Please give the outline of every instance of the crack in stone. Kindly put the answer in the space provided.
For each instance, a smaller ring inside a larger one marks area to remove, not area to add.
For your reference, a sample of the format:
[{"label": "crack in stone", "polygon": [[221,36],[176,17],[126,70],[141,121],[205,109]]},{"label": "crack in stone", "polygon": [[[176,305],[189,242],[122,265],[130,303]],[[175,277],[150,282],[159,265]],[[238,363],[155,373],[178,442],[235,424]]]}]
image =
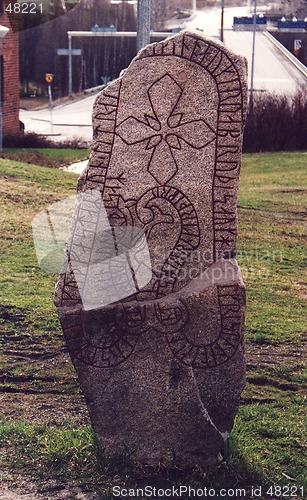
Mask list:
[{"label": "crack in stone", "polygon": [[229,432],[225,431],[226,432],[221,432],[217,427],[213,421],[210,415],[201,398],[200,394],[195,377],[194,372],[192,367],[190,367],[190,373],[192,380],[194,384],[197,397],[201,411],[202,416],[203,416],[207,423],[208,423],[217,431],[219,435],[223,438],[224,442],[226,442],[229,436]]}]

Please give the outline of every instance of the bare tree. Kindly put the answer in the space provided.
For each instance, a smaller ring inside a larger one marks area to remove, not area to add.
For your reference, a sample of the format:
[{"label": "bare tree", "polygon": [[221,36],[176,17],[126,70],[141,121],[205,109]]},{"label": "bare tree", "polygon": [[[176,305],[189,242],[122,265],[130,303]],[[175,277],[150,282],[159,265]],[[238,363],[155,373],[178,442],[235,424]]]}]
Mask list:
[{"label": "bare tree", "polygon": [[[132,31],[136,29],[136,20],[133,6],[125,3],[118,5],[111,5],[109,0],[81,0],[77,6],[60,17],[35,28],[25,31],[20,34],[21,41],[20,45],[21,79],[24,89],[29,89],[29,81],[33,82],[38,86],[44,89],[44,76],[46,72],[54,73],[54,94],[59,96],[67,94],[68,88],[67,75],[68,77],[67,57],[57,55],[57,48],[67,48],[68,41],[67,30],[91,30],[93,26],[107,27],[114,26],[119,30]],[[95,86],[102,83],[102,77],[106,76],[112,78],[116,77],[122,69],[128,65],[136,51],[135,40],[128,40],[99,38],[79,39],[74,37],[74,48],[82,48],[82,58],[73,56],[73,72],[74,92],[86,86]]]}]

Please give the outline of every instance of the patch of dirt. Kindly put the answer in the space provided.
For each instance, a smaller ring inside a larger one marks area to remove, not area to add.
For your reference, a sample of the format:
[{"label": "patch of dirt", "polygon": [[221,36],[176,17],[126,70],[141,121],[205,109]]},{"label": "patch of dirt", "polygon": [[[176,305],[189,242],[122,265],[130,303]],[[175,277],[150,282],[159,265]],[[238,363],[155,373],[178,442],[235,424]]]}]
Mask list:
[{"label": "patch of dirt", "polygon": [[307,189],[294,188],[293,189],[279,190],[275,192],[277,193],[303,193],[307,192]]},{"label": "patch of dirt", "polygon": [[16,178],[12,176],[1,173],[0,174],[0,178],[1,178],[9,182],[18,182],[20,181]]},{"label": "patch of dirt", "polygon": [[2,394],[21,395],[45,395],[53,399],[64,396],[71,397],[79,396],[80,391],[76,376],[68,354],[64,346],[57,350],[55,349],[53,355],[43,347],[41,352],[31,351],[28,345],[26,349],[20,349],[16,350],[12,349],[3,351],[0,356],[0,386]]},{"label": "patch of dirt", "polygon": [[[304,221],[305,223],[306,213],[304,212],[298,212],[287,210],[285,210],[285,212],[278,213],[280,212],[274,212],[270,210],[265,210],[260,208],[252,207],[246,207],[239,205],[238,204],[238,209],[243,210],[254,211],[266,216],[267,215],[286,220],[293,220]],[[296,216],[302,217],[304,218],[299,218]]]},{"label": "patch of dirt", "polygon": [[20,108],[26,110],[38,110],[46,108],[49,106],[49,99],[48,97],[40,96],[36,97],[21,98],[20,101]]},{"label": "patch of dirt", "polygon": [[20,421],[40,423],[52,423],[60,425],[63,421],[72,420],[78,424],[89,424],[88,414],[80,391],[75,373],[60,332],[54,332],[52,346],[50,346],[50,339],[39,336],[35,337],[28,329],[27,311],[10,306],[0,306],[0,324],[1,330],[0,345],[1,349],[0,360],[0,398],[1,416],[4,421]]},{"label": "patch of dirt", "polygon": [[293,394],[305,396],[306,392],[306,387],[301,381],[301,375],[307,355],[307,342],[303,342],[299,345],[295,345],[289,342],[288,343],[277,345],[271,345],[247,344],[246,348],[247,366],[247,372],[246,376],[247,384],[241,398],[242,404],[254,404],[258,402],[262,404],[268,404],[273,403],[283,397],[291,391]]},{"label": "patch of dirt", "polygon": [[300,367],[304,363],[307,358],[307,342],[302,339],[300,345],[295,345],[289,342],[277,345],[268,345],[246,344],[247,363],[247,371],[255,371],[266,370],[264,369],[285,365],[294,369]]},{"label": "patch of dirt", "polygon": [[0,319],[9,320],[9,321],[18,322],[23,321],[26,317],[26,311],[22,309],[16,309],[15,307],[11,306],[2,306],[1,304],[0,309]]},{"label": "patch of dirt", "polygon": [[1,481],[1,471],[0,473],[0,500],[70,500],[94,500],[98,499],[98,495],[92,490],[85,491],[85,490],[70,484],[61,484],[56,481],[49,481],[44,484],[44,487],[38,489],[36,485],[25,478],[19,476],[8,478],[6,476],[5,480],[9,479],[12,484]]},{"label": "patch of dirt", "polygon": [[306,300],[307,298],[307,283],[305,282],[298,282],[297,284],[296,282],[296,287],[298,290],[298,296]]},{"label": "patch of dirt", "polygon": [[0,395],[0,403],[2,416],[5,421],[20,421],[38,424],[45,424],[60,425],[68,421],[77,425],[90,425],[90,422],[85,402],[81,393],[73,396],[69,395],[51,394],[42,393],[38,394],[12,393],[4,393]]}]

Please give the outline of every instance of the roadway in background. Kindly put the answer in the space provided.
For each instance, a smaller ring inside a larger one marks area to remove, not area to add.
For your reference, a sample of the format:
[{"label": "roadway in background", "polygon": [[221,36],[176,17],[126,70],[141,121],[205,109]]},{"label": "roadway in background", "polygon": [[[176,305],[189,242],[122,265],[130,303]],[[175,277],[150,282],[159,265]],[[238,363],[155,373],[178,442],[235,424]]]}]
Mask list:
[{"label": "roadway in background", "polygon": [[52,114],[53,126],[51,126],[50,119],[50,112],[48,108],[36,111],[26,110],[20,110],[20,120],[25,124],[25,132],[34,132],[43,135],[58,134],[50,138],[56,141],[63,141],[76,138],[80,138],[87,142],[91,141],[92,137],[92,110],[97,94],[94,94],[74,102],[59,105],[54,107]]},{"label": "roadway in background", "polygon": [[[253,87],[255,91],[264,91],[273,92],[279,94],[294,94],[300,87],[306,87],[306,78],[284,55],[262,32],[257,32],[255,43],[255,61],[254,82]],[[252,54],[252,48],[253,32],[245,32],[225,31],[224,34],[225,45],[235,53],[246,57],[248,62],[249,76],[249,87],[250,85],[250,73]]]},{"label": "roadway in background", "polygon": [[[21,110],[20,119],[25,125],[25,131],[31,131],[41,134],[59,134],[53,140],[63,140],[75,138],[81,138],[89,142],[92,136],[91,114],[96,95],[92,95],[76,102],[56,106],[53,111],[53,127],[51,128],[49,110],[29,111]],[[255,91],[268,91],[280,94],[292,94],[302,87],[306,87],[306,78],[262,32],[256,32],[254,87]],[[246,31],[232,31],[233,15],[242,16],[249,13],[246,7],[225,9],[224,25],[225,29],[224,33],[225,45],[234,52],[247,58],[249,71],[251,67],[252,49],[252,32]],[[220,19],[221,13],[220,9],[206,9],[199,11],[195,11],[189,19],[182,22],[181,28],[199,29],[206,35],[215,38],[220,38]]]},{"label": "roadway in background", "polygon": [[[255,51],[254,89],[260,91],[267,91],[282,94],[293,94],[301,87],[306,87],[306,78],[261,31],[256,32]],[[253,33],[250,31],[232,31],[233,16],[245,16],[250,14],[248,7],[234,7],[224,9],[224,40],[226,47],[236,53],[245,57],[248,61],[249,77],[249,86],[250,84],[250,74],[252,54],[252,43]],[[221,18],[221,10],[216,8],[214,9],[204,9],[193,13],[190,18],[182,23],[182,27],[201,30],[203,34],[215,38],[220,38]]]}]

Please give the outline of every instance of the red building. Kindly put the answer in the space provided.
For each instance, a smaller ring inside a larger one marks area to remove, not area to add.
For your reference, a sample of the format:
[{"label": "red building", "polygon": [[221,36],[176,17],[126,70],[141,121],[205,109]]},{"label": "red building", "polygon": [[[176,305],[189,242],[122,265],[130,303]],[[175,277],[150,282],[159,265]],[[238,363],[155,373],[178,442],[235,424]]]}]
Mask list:
[{"label": "red building", "polygon": [[10,28],[10,30],[2,40],[0,51],[0,76],[1,84],[0,93],[2,104],[3,132],[3,137],[7,136],[16,135],[19,133],[19,39],[18,30],[14,33],[6,12],[5,11],[4,2],[0,0],[0,25]]}]

